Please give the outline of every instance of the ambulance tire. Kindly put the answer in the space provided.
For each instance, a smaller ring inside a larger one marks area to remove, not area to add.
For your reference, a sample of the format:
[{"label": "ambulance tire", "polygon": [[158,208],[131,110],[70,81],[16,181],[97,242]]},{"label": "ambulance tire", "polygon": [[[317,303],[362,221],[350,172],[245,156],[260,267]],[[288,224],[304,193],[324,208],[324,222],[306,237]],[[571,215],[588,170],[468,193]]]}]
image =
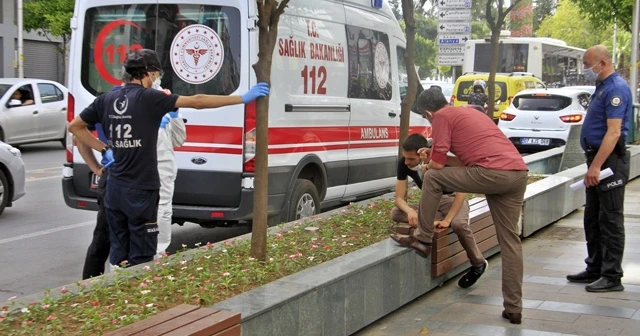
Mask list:
[{"label": "ambulance tire", "polygon": [[11,186],[10,186],[6,177],[3,171],[0,168],[0,188],[1,186],[3,191],[0,195],[0,214],[2,214],[9,203],[9,199],[11,194],[10,190]]},{"label": "ambulance tire", "polygon": [[289,209],[284,209],[282,218],[284,222],[294,221],[303,218],[310,217],[319,213],[320,211],[320,198],[317,190],[315,186],[311,181],[304,179],[297,179],[291,192],[289,195]]}]

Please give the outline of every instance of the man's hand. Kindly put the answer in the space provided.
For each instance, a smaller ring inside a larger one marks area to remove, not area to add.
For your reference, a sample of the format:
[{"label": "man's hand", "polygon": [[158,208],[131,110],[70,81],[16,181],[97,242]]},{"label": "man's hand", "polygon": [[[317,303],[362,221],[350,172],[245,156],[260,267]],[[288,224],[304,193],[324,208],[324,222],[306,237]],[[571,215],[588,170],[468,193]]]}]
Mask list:
[{"label": "man's hand", "polygon": [[599,178],[601,167],[592,164],[589,168],[586,175],[584,179],[584,183],[586,187],[591,187],[595,186],[599,184]]},{"label": "man's hand", "polygon": [[166,125],[170,122],[170,117],[168,115],[164,115],[162,119],[160,124],[160,128],[163,129],[165,129]]},{"label": "man's hand", "polygon": [[104,166],[104,168],[108,168],[115,163],[113,152],[111,149],[108,149],[103,156],[103,157],[107,159],[107,163]]},{"label": "man's hand", "polygon": [[258,98],[263,97],[269,94],[270,90],[268,84],[264,82],[261,82],[252,87],[249,91],[242,95],[242,101],[245,105],[246,104],[257,99]]},{"label": "man's hand", "polygon": [[408,222],[410,226],[415,228],[416,227],[418,226],[418,215],[416,211],[412,209],[412,210],[407,213],[408,218]]},{"label": "man's hand", "polygon": [[431,149],[426,147],[422,147],[424,148],[420,148],[417,152],[419,155],[422,161],[422,162],[427,163],[430,161],[431,153]]},{"label": "man's hand", "polygon": [[446,220],[446,219],[444,220],[436,221],[434,222],[434,226],[437,228],[446,228],[450,227],[451,222]]},{"label": "man's hand", "polygon": [[92,173],[96,176],[100,177],[103,173],[104,171],[104,167],[100,166],[100,167],[97,168],[99,169],[92,169]]}]

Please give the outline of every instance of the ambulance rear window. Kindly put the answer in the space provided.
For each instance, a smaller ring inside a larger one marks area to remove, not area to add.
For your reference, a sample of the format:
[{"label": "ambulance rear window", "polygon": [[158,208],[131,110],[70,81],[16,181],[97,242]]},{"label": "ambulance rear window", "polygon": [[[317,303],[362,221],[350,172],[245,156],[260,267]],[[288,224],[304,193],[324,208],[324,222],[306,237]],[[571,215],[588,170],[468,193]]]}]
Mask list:
[{"label": "ambulance rear window", "polygon": [[95,7],[86,11],[83,36],[82,59],[80,64],[82,85],[95,96],[109,91],[116,85],[120,85],[122,77],[122,64],[130,52],[140,48],[152,49],[158,53],[164,73],[161,86],[181,95],[191,95],[201,93],[220,95],[228,95],[237,90],[240,80],[241,42],[240,13],[237,8],[225,6],[213,6],[189,4],[137,4]]}]

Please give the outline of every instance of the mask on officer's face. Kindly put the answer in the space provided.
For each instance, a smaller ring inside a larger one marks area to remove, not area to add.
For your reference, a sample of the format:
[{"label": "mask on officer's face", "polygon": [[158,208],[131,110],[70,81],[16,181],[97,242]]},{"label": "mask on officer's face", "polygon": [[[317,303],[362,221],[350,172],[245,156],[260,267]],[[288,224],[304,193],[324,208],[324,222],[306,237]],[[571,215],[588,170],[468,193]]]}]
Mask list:
[{"label": "mask on officer's face", "polygon": [[153,81],[152,86],[153,89],[162,90],[161,83],[161,77],[158,77]]},{"label": "mask on officer's face", "polygon": [[421,171],[424,164],[421,161],[420,163],[413,167],[409,167],[410,170],[415,171]]},{"label": "mask on officer's face", "polygon": [[584,69],[583,74],[586,80],[590,82],[596,82],[598,78],[600,72],[596,73],[592,70],[595,66],[595,65],[590,68],[586,69]]}]

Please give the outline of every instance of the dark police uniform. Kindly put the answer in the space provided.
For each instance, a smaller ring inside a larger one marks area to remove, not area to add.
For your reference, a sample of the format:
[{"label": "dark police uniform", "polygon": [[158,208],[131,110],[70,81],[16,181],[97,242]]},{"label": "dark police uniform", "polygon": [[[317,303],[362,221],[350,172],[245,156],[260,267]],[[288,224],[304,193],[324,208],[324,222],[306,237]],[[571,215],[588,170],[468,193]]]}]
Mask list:
[{"label": "dark police uniform", "polygon": [[632,102],[631,90],[627,84],[616,72],[596,84],[596,90],[592,96],[582,128],[580,137],[582,147],[585,152],[588,167],[590,166],[601,144],[607,129],[607,119],[622,119],[622,131],[621,136],[613,151],[602,166],[602,171],[608,167],[614,172],[613,176],[601,180],[598,186],[586,188],[586,203],[584,217],[584,227],[587,244],[588,256],[585,260],[587,267],[587,272],[600,275],[611,280],[619,281],[623,274],[621,265],[625,239],[623,209],[624,193],[629,174],[629,153],[625,147],[625,138],[628,132],[632,109]]},{"label": "dark police uniform", "polygon": [[110,168],[105,198],[105,206],[109,228],[111,246],[110,251],[110,261],[112,265],[118,265],[126,259],[131,266],[153,260],[156,251],[158,230],[157,221],[157,212],[160,183],[157,166],[157,139],[159,126],[163,116],[174,109],[178,95],[168,95],[161,91],[153,89],[146,89],[139,84],[127,83],[121,90],[107,93],[99,97],[79,115],[88,124],[101,123],[109,141],[108,145],[113,151],[115,162]]}]

